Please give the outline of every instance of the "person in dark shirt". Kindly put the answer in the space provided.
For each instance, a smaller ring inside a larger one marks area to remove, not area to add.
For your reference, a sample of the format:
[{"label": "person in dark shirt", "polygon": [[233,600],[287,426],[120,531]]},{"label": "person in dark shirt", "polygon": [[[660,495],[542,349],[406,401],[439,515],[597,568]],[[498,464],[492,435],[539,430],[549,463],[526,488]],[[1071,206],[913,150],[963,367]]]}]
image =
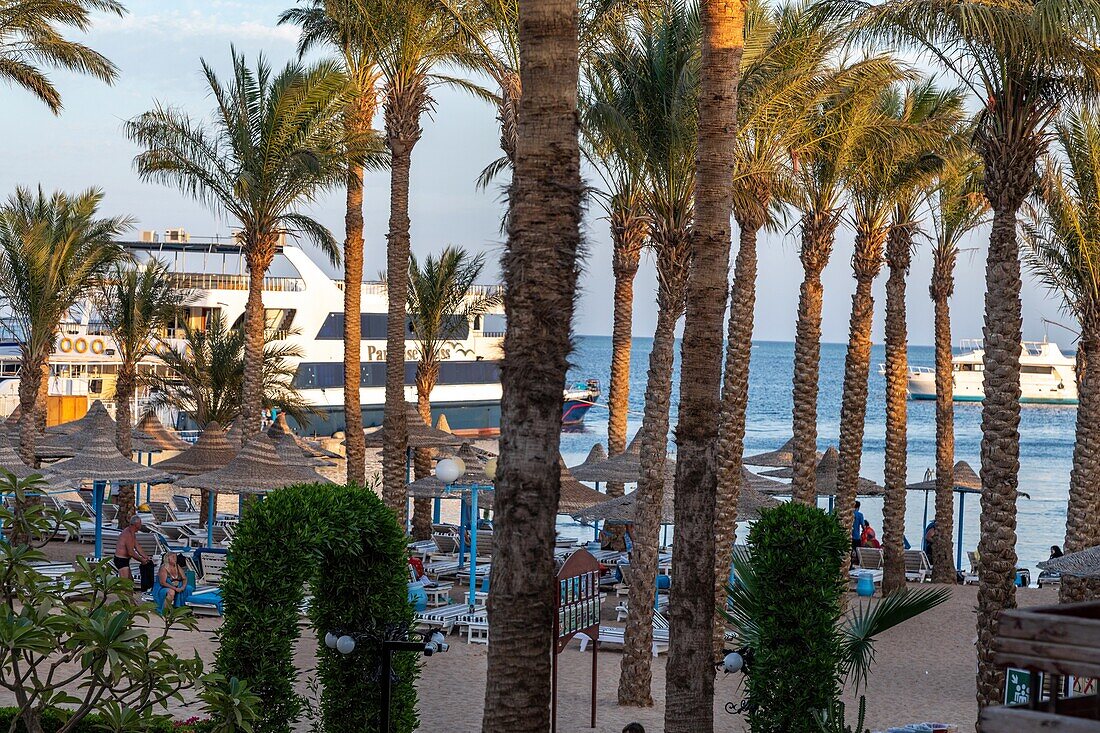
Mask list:
[{"label": "person in dark shirt", "polygon": [[852,548],[854,550],[862,546],[862,536],[865,519],[860,510],[861,505],[859,501],[855,501],[855,505],[854,520],[851,533],[852,537]]}]

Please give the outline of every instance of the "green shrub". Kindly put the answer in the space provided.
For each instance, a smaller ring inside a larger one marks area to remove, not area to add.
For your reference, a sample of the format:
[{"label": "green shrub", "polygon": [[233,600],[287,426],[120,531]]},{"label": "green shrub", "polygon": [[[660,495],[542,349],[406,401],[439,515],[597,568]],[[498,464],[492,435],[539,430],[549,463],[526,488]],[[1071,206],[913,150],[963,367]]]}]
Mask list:
[{"label": "green shrub", "polygon": [[[225,618],[219,633],[220,646],[215,667],[221,675],[247,680],[251,691],[260,697],[256,733],[288,733],[304,712],[305,700],[295,690],[297,670],[292,659],[304,586],[311,587],[311,617],[321,641],[328,630],[361,632],[408,627],[413,617],[407,598],[407,559],[404,532],[371,489],[304,484],[276,491],[247,509],[237,529],[223,582]],[[333,733],[357,733],[378,731],[380,692],[377,678],[381,651],[367,639],[359,639],[355,652],[345,657],[318,643],[318,674],[321,685],[321,729]],[[400,681],[394,687],[392,710],[394,730],[405,733],[417,728],[415,683],[419,660],[415,654],[398,654],[393,664]]]},{"label": "green shrub", "polygon": [[755,587],[749,595],[755,608],[742,610],[754,620],[756,640],[746,682],[746,693],[753,707],[749,715],[752,733],[820,733],[814,711],[830,710],[842,687],[841,644],[835,628],[842,611],[842,598],[845,588],[838,571],[842,557],[851,544],[848,535],[835,518],[817,508],[791,502],[764,513],[754,525],[748,537]]},{"label": "green shrub", "polygon": [[[40,717],[43,733],[57,733],[71,718],[72,712],[66,709],[45,708]],[[80,719],[70,733],[103,733],[111,728],[104,717],[97,713],[89,713]],[[191,726],[177,724],[166,718],[156,717],[149,720],[143,729],[147,733],[195,733]],[[0,712],[0,730],[11,730],[12,721],[18,714],[18,707],[1,707]],[[26,727],[21,719],[15,724],[14,733],[26,733]]]}]

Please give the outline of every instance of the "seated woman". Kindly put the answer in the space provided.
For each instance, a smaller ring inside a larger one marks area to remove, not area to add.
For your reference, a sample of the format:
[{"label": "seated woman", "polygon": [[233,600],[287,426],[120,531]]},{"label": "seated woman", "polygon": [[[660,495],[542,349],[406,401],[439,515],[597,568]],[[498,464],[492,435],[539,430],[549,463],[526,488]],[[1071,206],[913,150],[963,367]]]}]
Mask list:
[{"label": "seated woman", "polygon": [[157,578],[158,582],[154,590],[154,597],[160,610],[169,605],[180,607],[185,605],[188,587],[187,576],[178,561],[178,553],[170,552],[164,555]]}]

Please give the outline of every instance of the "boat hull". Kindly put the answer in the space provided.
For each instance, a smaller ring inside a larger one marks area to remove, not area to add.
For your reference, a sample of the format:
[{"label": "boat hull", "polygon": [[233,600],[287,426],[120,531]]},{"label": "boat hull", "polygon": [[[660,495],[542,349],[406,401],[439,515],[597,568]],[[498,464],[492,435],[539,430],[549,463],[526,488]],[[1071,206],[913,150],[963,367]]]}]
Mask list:
[{"label": "boat hull", "polygon": [[592,406],[591,401],[573,400],[566,400],[563,405],[562,426],[576,426],[584,423],[585,418]]},{"label": "boat hull", "polygon": [[[1077,405],[1078,401],[1075,384],[1071,380],[1071,376],[1064,377],[1022,374],[1020,404],[1045,405]],[[972,372],[953,372],[953,402],[980,402],[984,400],[984,385],[981,371]],[[911,400],[936,400],[936,394],[934,373],[930,368],[911,372],[908,381],[908,392]]]}]

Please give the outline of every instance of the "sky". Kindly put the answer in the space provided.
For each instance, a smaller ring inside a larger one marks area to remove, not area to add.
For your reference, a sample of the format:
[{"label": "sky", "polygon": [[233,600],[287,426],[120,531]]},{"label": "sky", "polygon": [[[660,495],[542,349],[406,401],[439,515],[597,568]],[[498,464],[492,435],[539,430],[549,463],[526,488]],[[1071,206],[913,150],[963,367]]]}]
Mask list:
[{"label": "sky", "polygon": [[[200,70],[200,57],[222,72],[228,71],[231,45],[252,60],[262,52],[274,66],[294,58],[297,29],[275,26],[276,16],[294,0],[124,0],[130,12],[125,18],[98,16],[89,34],[69,34],[108,56],[121,70],[115,85],[59,72],[50,73],[62,93],[65,108],[58,117],[24,90],[0,86],[0,194],[7,196],[18,184],[73,191],[95,186],[105,190],[104,215],[129,214],[138,220],[138,229],[182,227],[199,236],[228,233],[234,224],[172,189],[139,180],[132,165],[138,148],[123,135],[123,122],[151,108],[155,100],[181,108],[196,116],[206,115],[212,106]],[[410,201],[412,250],[420,256],[453,245],[487,253],[486,282],[498,279],[497,261],[503,246],[500,189],[478,190],[474,181],[484,165],[500,156],[494,108],[464,92],[441,87],[433,90],[436,104],[413,155]],[[755,339],[793,341],[801,269],[797,257],[797,228],[793,219],[787,231],[761,237]],[[579,334],[610,334],[612,282],[609,229],[594,205],[585,220],[586,253],[574,329]],[[954,340],[981,337],[986,228],[972,233],[958,264],[952,310]],[[854,281],[851,274],[852,233],[842,228],[824,279],[823,340],[845,343]],[[368,175],[365,193],[366,276],[373,279],[384,266],[388,203],[388,174],[381,172]],[[912,344],[931,344],[933,339],[932,309],[927,286],[932,264],[927,241],[922,241],[914,259],[908,289],[909,339]],[[1045,318],[1073,325],[1056,299],[1025,275],[1023,306],[1025,339],[1043,339]],[[655,321],[655,276],[651,254],[645,257],[635,283],[634,336],[651,336]],[[343,194],[334,190],[307,210],[343,239]],[[876,284],[875,341],[882,341],[885,272]],[[1049,337],[1071,347],[1073,335],[1052,325]]]}]

